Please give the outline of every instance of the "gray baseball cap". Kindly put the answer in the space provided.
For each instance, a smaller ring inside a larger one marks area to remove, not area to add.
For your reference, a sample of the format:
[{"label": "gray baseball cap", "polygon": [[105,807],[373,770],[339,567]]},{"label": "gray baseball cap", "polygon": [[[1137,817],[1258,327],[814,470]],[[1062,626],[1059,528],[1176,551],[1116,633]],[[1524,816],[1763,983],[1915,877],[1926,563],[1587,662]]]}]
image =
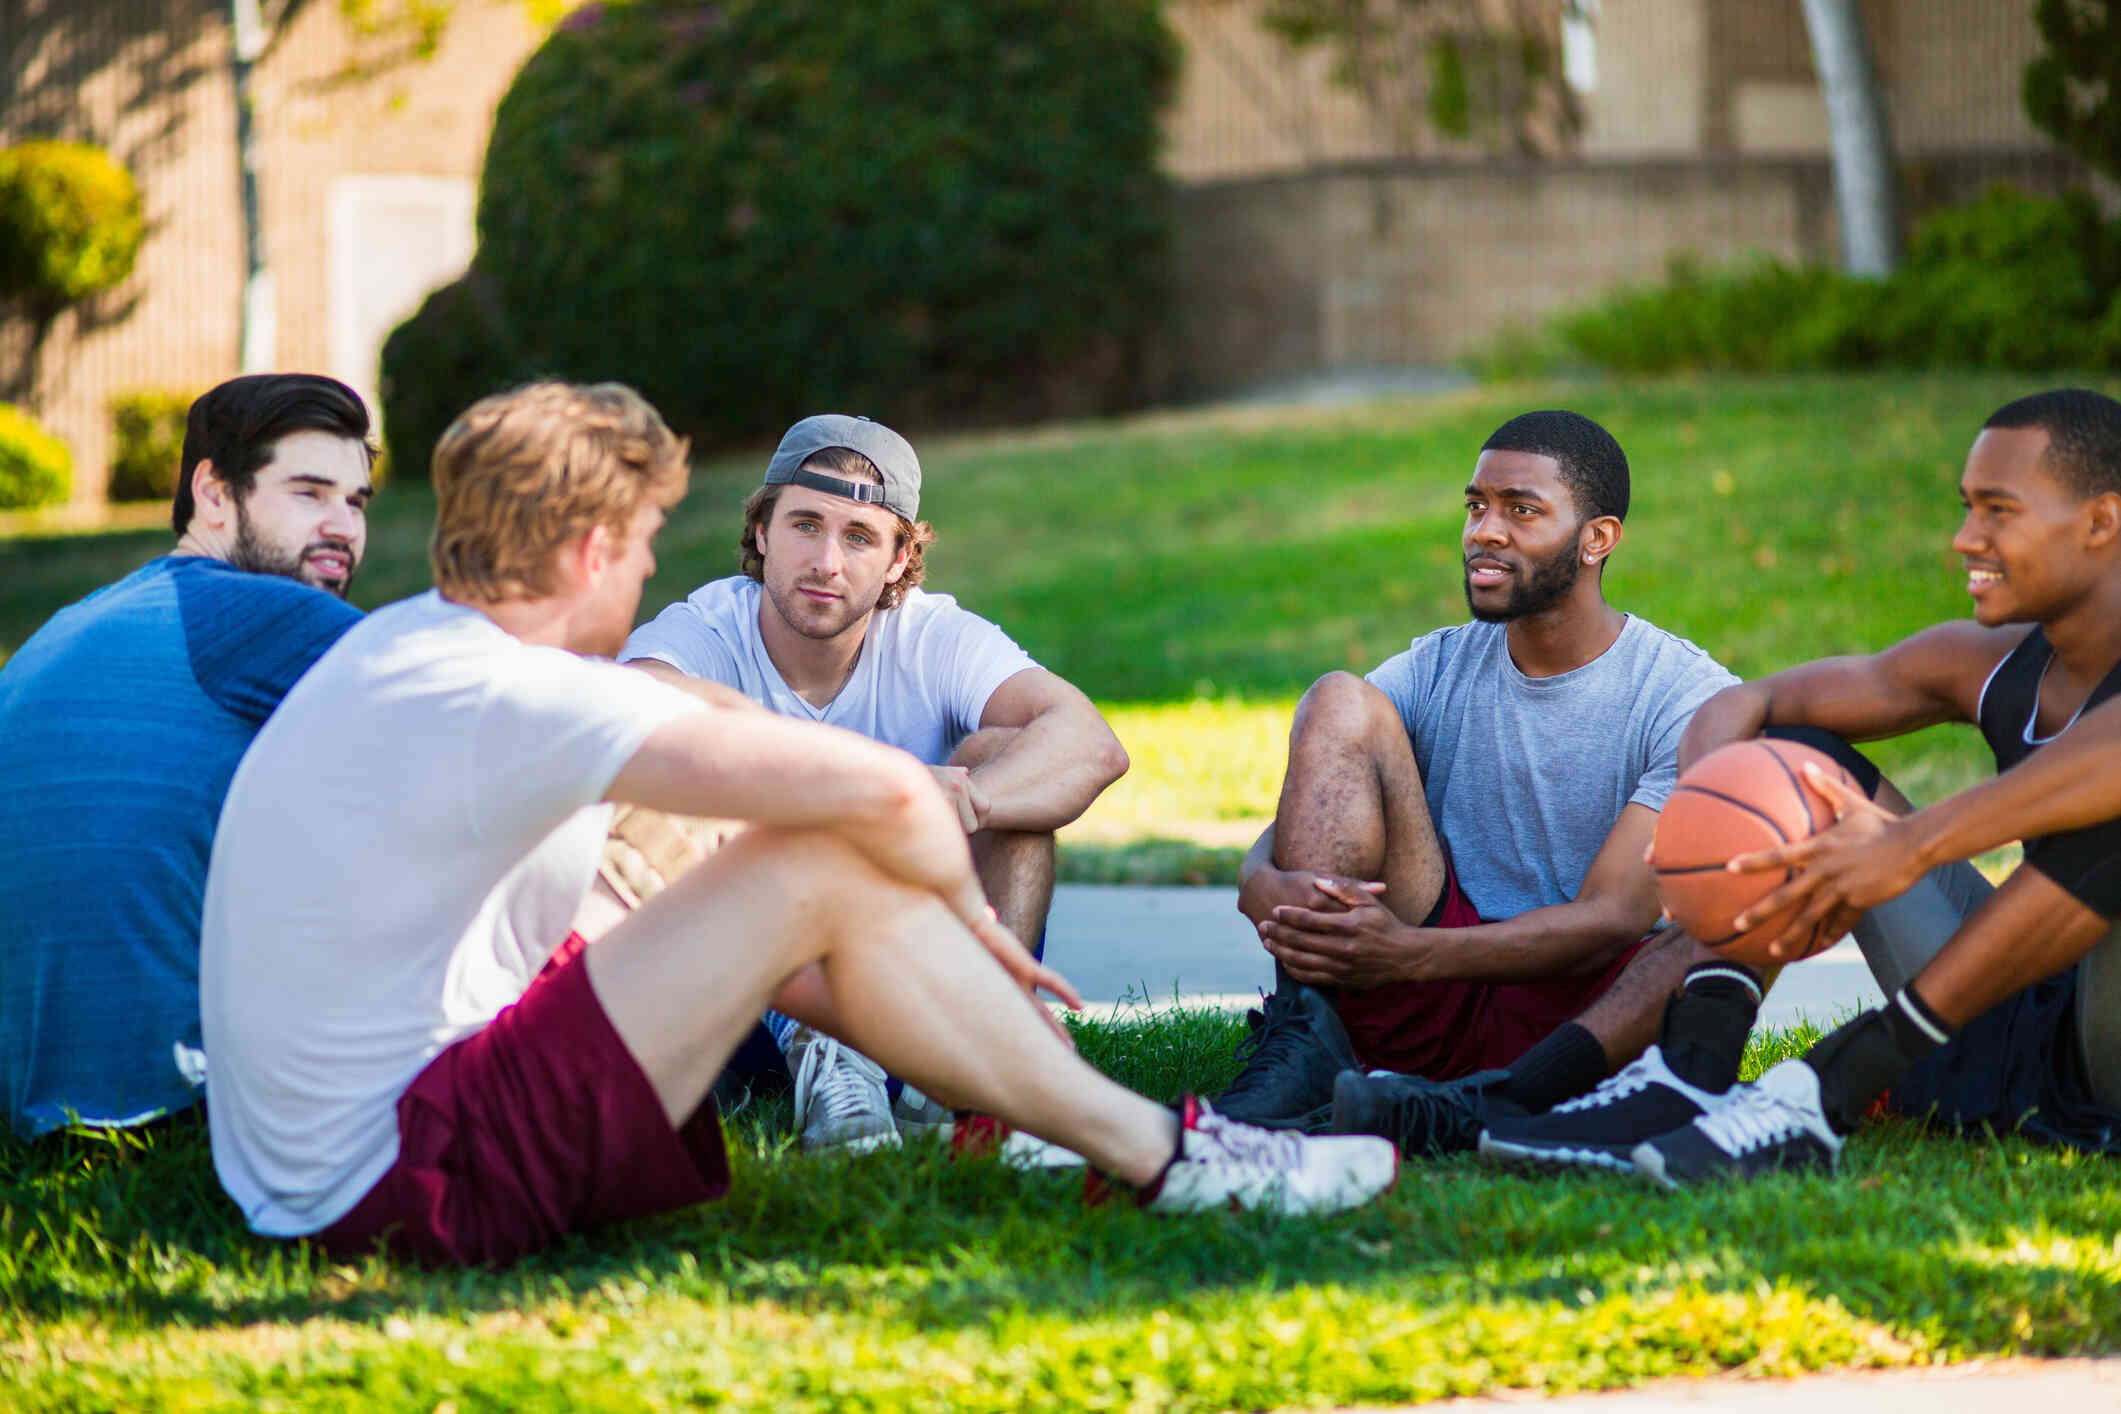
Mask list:
[{"label": "gray baseball cap", "polygon": [[[762,482],[767,485],[793,483],[863,503],[879,504],[907,520],[916,520],[922,479],[921,467],[913,448],[900,434],[870,418],[837,414],[807,416],[785,433],[770,461]],[[803,463],[818,451],[836,446],[864,455],[881,473],[882,486],[852,482],[803,468]]]}]

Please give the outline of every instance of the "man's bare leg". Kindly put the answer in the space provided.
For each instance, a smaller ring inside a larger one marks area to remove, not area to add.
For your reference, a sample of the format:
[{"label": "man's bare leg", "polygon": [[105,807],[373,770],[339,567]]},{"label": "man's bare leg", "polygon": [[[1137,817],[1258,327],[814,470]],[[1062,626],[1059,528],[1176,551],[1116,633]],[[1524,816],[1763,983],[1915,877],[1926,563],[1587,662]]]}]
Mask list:
[{"label": "man's bare leg", "polygon": [[916,1085],[1069,1148],[1125,1181],[1146,1183],[1171,1159],[1176,1130],[1172,1113],[1108,1080],[1075,1055],[1001,969],[940,902],[887,880],[834,836],[752,830],[620,922],[584,955],[590,978],[615,1027],[648,1075],[674,1124],[693,1113],[741,1036],[790,978],[813,964],[846,1040]]},{"label": "man's bare leg", "polygon": [[1428,813],[1423,785],[1399,711],[1380,690],[1350,673],[1338,672],[1321,677],[1300,700],[1291,729],[1289,758],[1275,819],[1273,863],[1279,870],[1300,870],[1386,884],[1381,900],[1403,922],[1418,925],[1429,915],[1443,889],[1445,874],[1442,850]]},{"label": "man's bare leg", "polygon": [[[983,829],[970,836],[975,866],[982,887],[1001,922],[1027,944],[1042,953],[1044,930],[1053,895],[1056,872],[1056,841],[1053,832]],[[1018,733],[1016,728],[986,728],[964,739],[947,764],[969,769],[978,767],[1000,753]]]}]

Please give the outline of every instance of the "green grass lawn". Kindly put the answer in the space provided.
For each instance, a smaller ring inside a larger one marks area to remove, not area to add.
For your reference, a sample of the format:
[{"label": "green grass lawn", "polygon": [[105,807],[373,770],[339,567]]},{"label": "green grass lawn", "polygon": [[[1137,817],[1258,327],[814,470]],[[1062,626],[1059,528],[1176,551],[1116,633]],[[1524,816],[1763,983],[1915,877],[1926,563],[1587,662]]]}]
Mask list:
[{"label": "green grass lawn", "polygon": [[[1968,1143],[1886,1123],[1853,1141],[1841,1174],[1674,1195],[1624,1176],[1519,1177],[1462,1160],[1411,1165],[1385,1200],[1340,1219],[1281,1221],[1233,1213],[1174,1219],[1081,1205],[1078,1176],[1026,1175],[922,1151],[815,1161],[790,1150],[784,1101],[758,1103],[731,1124],[736,1187],[725,1202],[588,1235],[502,1274],[431,1273],[375,1258],[344,1264],[248,1237],[212,1180],[198,1125],[145,1136],[60,1138],[29,1149],[0,1140],[0,1407],[27,1410],[654,1410],[726,1407],[783,1410],[1215,1410],[1421,1400],[1509,1388],[1599,1389],[1666,1375],[1908,1365],[1989,1355],[2105,1352],[2121,1342],[2121,1183],[2114,1165],[2011,1141]],[[1086,1055],[1152,1095],[1221,1085],[1241,1023],[1221,1013],[1162,1014],[1077,1027]],[[1757,1045],[1749,1072],[1806,1037]]]},{"label": "green grass lawn", "polygon": [[[1488,1389],[1607,1387],[1668,1373],[1754,1373],[2121,1349],[2121,1168],[2011,1139],[1971,1144],[1884,1124],[1853,1143],[1842,1175],[1675,1196],[1619,1179],[1500,1176],[1462,1161],[1412,1167],[1388,1199],[1344,1220],[1279,1223],[1236,1215],[1177,1221],[1078,1205],[1073,1183],[915,1153],[816,1163],[788,1152],[783,1110],[764,1103],[734,1125],[738,1188],[727,1203],[583,1238],[506,1274],[430,1274],[376,1259],[342,1266],[248,1238],[214,1184],[198,1130],[0,1145],[0,1408],[397,1409],[1226,1409],[1433,1398]],[[930,575],[1105,704],[1136,765],[1067,837],[1072,878],[1226,879],[1237,849],[1272,809],[1290,707],[1319,671],[1371,666],[1425,630],[1463,618],[1457,548],[1460,490],[1486,432],[1528,406],[1576,406],[1614,429],[1635,465],[1635,501],[1608,595],[1753,675],[1824,653],[1869,650],[1966,608],[1950,538],[1964,448],[1988,410],[2036,385],[2023,377],[1927,376],[1687,381],[1511,389],[1337,412],[1189,412],[1106,426],[928,444],[926,512],[942,531]],[[25,535],[0,544],[0,656],[12,651],[52,610],[163,550],[167,534]],[[1239,1022],[1195,1015],[1083,1028],[1085,1054],[1153,1094],[1220,1087]],[[706,467],[666,533],[645,612],[732,568],[738,506],[757,476],[758,457]],[[371,605],[422,587],[431,497],[401,486],[380,497],[359,601]],[[1986,769],[1972,732],[1937,730],[1878,752],[1918,800],[1958,787]]]}]

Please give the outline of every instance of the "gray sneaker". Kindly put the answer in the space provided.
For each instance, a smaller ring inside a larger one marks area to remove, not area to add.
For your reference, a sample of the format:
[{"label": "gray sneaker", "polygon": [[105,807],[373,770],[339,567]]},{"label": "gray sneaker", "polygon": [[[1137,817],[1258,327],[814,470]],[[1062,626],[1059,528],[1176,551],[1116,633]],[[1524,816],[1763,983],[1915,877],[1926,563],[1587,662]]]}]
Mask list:
[{"label": "gray sneaker", "polygon": [[794,1116],[804,1150],[860,1152],[901,1144],[880,1066],[833,1038],[803,1025],[796,1028],[783,1052],[794,1077]]},{"label": "gray sneaker", "polygon": [[954,1124],[954,1115],[952,1109],[932,1099],[910,1083],[902,1084],[900,1094],[892,1103],[892,1114],[903,1139],[927,1138],[947,1140]]}]

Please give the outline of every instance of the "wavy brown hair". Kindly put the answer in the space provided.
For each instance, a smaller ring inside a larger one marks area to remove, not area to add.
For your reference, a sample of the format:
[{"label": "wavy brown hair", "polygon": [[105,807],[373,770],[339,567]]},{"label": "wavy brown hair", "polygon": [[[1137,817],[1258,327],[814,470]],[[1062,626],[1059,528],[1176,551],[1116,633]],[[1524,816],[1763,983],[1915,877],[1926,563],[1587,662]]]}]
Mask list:
[{"label": "wavy brown hair", "polygon": [[491,603],[550,595],[561,546],[601,523],[623,537],[638,509],[648,500],[668,510],[683,496],[689,477],[688,442],[671,431],[651,405],[626,385],[540,382],[481,399],[456,418],[438,441],[431,464],[438,512],[429,552],[437,588],[454,600]]},{"label": "wavy brown hair", "polygon": [[[877,602],[878,609],[897,608],[910,590],[923,582],[926,548],[935,542],[935,533],[928,521],[911,521],[894,513],[897,529],[894,554],[910,545],[905,571],[896,582],[885,584]],[[756,582],[763,582],[764,557],[757,547],[759,531],[770,521],[784,484],[761,485],[745,502],[745,518],[739,547],[741,572]],[[848,448],[830,447],[819,450],[804,461],[803,468],[843,477],[872,477],[880,485],[883,478],[869,458]]]}]

